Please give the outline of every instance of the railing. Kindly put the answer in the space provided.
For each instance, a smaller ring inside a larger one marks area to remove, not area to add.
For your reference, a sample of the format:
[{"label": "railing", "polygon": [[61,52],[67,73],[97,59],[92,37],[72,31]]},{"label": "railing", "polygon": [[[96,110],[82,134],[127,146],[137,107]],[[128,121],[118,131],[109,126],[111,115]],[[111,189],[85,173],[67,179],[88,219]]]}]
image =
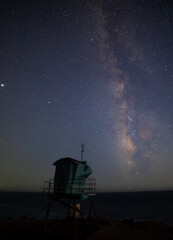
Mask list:
[{"label": "railing", "polygon": [[[78,194],[82,194],[91,195],[96,193],[96,179],[94,178],[72,178],[70,181],[69,187],[69,191],[68,189],[64,189],[62,178],[60,181],[61,185],[61,188],[59,185],[59,189],[55,189],[57,190],[57,193],[65,193]],[[54,179],[51,179],[47,181],[44,181],[43,192],[48,194],[53,193],[54,189]]]},{"label": "railing", "polygon": [[96,192],[96,182],[95,178],[75,178],[71,179],[70,183],[70,187],[71,193],[82,193],[87,195],[90,194],[95,194]]},{"label": "railing", "polygon": [[48,193],[49,194],[53,192],[54,186],[54,179],[49,179],[48,181],[44,181],[43,192],[44,193]]}]

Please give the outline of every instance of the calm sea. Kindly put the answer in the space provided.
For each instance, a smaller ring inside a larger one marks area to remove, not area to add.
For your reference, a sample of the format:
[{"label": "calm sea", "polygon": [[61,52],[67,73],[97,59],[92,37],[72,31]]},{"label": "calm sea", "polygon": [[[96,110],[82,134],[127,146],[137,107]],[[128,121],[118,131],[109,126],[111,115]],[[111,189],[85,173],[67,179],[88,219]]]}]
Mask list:
[{"label": "calm sea", "polygon": [[[123,193],[99,193],[93,198],[95,205],[97,216],[101,216],[118,219],[123,219],[132,217],[136,220],[155,220],[164,222],[173,225],[173,191],[165,191],[161,192],[145,192]],[[0,219],[9,218],[32,217],[42,218],[44,216],[46,203],[48,202],[47,196],[40,193],[9,192],[0,192]],[[51,208],[50,215],[48,215],[52,218],[57,217],[62,218],[66,216],[67,209],[56,203],[54,203]],[[81,208],[87,211],[89,205],[88,200],[82,201]]]}]

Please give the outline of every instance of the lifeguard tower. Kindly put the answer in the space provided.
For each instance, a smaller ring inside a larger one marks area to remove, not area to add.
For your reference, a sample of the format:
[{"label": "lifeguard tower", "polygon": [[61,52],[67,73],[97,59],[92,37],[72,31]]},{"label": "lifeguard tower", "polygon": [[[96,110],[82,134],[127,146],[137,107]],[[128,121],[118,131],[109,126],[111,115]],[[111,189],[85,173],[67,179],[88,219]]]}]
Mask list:
[{"label": "lifeguard tower", "polygon": [[[50,180],[45,182],[44,189],[48,194],[50,201],[48,205],[46,214],[45,219],[49,218],[48,217],[50,206],[53,201],[56,201],[69,208],[68,217],[86,216],[85,213],[80,210],[80,201],[87,199],[95,195],[96,189],[96,183],[95,178],[89,178],[92,172],[91,167],[83,159],[84,145],[82,145],[81,152],[81,161],[68,157],[59,159],[52,164],[56,167],[55,172],[54,179],[50,179]],[[90,212],[91,210],[91,204],[90,206]]]},{"label": "lifeguard tower", "polygon": [[80,161],[67,157],[68,158],[63,158],[56,161],[53,165],[57,166],[56,167],[54,181],[54,196],[55,200],[58,199],[74,199],[83,200],[88,198],[88,196],[95,194],[95,179],[93,178],[88,178],[90,174],[91,175],[92,171],[90,167],[87,163],[86,161]]}]

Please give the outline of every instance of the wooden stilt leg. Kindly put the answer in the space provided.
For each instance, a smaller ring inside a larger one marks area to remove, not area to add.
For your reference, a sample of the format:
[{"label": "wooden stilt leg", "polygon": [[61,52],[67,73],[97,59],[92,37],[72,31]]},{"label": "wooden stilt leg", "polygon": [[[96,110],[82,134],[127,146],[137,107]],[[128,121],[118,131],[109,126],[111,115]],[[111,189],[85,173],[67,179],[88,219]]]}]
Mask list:
[{"label": "wooden stilt leg", "polygon": [[96,217],[97,217],[95,208],[93,200],[91,200],[90,205],[88,217],[92,216],[91,215],[91,214],[92,209],[95,216]]},{"label": "wooden stilt leg", "polygon": [[96,218],[97,216],[95,206],[93,201],[92,199],[92,203],[93,211]]},{"label": "wooden stilt leg", "polygon": [[74,212],[74,240],[78,239],[77,238],[77,230],[76,217],[76,212]]},{"label": "wooden stilt leg", "polygon": [[50,209],[52,202],[51,200],[47,205],[47,208],[44,220],[42,226],[42,230],[45,231],[47,224],[47,222],[49,214]]}]

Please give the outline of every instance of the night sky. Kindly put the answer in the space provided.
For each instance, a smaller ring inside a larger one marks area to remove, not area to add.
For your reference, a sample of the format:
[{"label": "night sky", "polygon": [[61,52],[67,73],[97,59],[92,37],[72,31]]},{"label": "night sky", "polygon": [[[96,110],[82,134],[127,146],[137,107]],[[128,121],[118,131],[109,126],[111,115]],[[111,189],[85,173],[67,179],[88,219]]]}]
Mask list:
[{"label": "night sky", "polygon": [[92,177],[96,177],[98,191],[173,190],[173,42],[173,2],[165,0],[116,0],[112,1],[42,0],[15,0],[11,1],[1,0],[0,5],[0,190],[17,191],[42,191],[43,181],[54,177],[54,169],[53,162],[62,157],[72,157],[80,160],[80,144],[85,144],[84,158],[92,168],[93,172]]}]

